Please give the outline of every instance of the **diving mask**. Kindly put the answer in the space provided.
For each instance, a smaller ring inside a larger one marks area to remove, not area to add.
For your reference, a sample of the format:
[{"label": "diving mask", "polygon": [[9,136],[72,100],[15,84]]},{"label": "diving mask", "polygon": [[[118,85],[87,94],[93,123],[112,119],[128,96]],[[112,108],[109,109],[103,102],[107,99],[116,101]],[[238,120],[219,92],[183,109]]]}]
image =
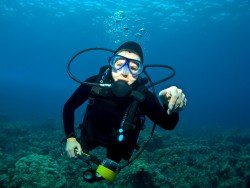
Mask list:
[{"label": "diving mask", "polygon": [[129,74],[130,73],[135,77],[142,73],[143,69],[143,63],[141,61],[133,59],[130,59],[123,56],[118,55],[114,55],[109,58],[109,63],[111,67],[112,67],[114,71],[121,71],[125,74]]}]

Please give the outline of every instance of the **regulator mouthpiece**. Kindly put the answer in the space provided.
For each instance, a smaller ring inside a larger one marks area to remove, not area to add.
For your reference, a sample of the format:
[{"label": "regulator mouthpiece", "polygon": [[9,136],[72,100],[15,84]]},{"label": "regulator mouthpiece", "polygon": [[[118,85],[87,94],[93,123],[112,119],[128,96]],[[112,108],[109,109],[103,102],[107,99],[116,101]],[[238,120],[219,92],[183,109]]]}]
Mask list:
[{"label": "regulator mouthpiece", "polygon": [[122,80],[117,80],[119,81],[114,82],[114,84],[112,84],[111,89],[112,93],[117,97],[123,97],[127,96],[131,93],[132,89],[130,85],[128,85],[126,81]]}]

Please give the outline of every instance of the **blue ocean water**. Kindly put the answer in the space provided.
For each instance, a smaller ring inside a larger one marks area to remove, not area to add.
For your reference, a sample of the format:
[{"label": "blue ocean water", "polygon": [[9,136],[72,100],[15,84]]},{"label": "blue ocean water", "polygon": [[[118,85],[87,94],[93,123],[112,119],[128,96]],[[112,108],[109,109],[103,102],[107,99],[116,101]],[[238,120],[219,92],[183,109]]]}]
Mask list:
[{"label": "blue ocean water", "polygon": [[[30,120],[36,121],[48,118],[61,118],[63,105],[78,85],[69,78],[66,71],[66,65],[72,55],[83,49],[91,47],[103,47],[115,49],[125,41],[132,40],[139,42],[143,46],[146,64],[164,64],[172,66],[176,69],[177,73],[173,80],[157,86],[157,91],[175,85],[183,90],[188,100],[187,108],[181,113],[179,128],[190,127],[190,129],[204,127],[216,127],[220,126],[237,128],[242,127],[246,128],[250,126],[249,113],[250,101],[248,97],[250,93],[249,85],[250,81],[249,73],[250,67],[250,0],[225,0],[221,1],[211,0],[207,1],[197,0],[192,1],[138,0],[103,1],[99,0],[84,1],[76,0],[53,1],[45,0],[0,0],[0,115],[9,117],[13,119]],[[82,79],[97,73],[101,65],[107,64],[106,56],[110,55],[98,52],[94,52],[78,59],[74,72]],[[163,70],[151,70],[152,80],[157,80],[168,74]]]}]

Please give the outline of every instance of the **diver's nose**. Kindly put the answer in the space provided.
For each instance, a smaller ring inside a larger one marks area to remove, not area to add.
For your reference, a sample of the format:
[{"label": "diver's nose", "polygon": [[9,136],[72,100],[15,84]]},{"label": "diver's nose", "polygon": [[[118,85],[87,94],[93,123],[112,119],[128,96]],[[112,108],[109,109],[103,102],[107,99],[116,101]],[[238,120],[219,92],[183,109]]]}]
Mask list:
[{"label": "diver's nose", "polygon": [[127,76],[128,76],[128,75],[130,72],[128,67],[127,66],[123,67],[122,72],[121,71],[122,75]]}]

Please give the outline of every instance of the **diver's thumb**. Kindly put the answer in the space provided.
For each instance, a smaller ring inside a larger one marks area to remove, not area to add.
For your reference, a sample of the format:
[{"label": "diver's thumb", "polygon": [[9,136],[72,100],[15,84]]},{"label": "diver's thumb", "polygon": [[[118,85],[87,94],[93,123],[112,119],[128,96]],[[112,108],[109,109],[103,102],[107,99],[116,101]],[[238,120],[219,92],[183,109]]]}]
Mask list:
[{"label": "diver's thumb", "polygon": [[79,155],[83,154],[82,153],[82,149],[79,143],[77,146],[77,152],[75,152]]}]

